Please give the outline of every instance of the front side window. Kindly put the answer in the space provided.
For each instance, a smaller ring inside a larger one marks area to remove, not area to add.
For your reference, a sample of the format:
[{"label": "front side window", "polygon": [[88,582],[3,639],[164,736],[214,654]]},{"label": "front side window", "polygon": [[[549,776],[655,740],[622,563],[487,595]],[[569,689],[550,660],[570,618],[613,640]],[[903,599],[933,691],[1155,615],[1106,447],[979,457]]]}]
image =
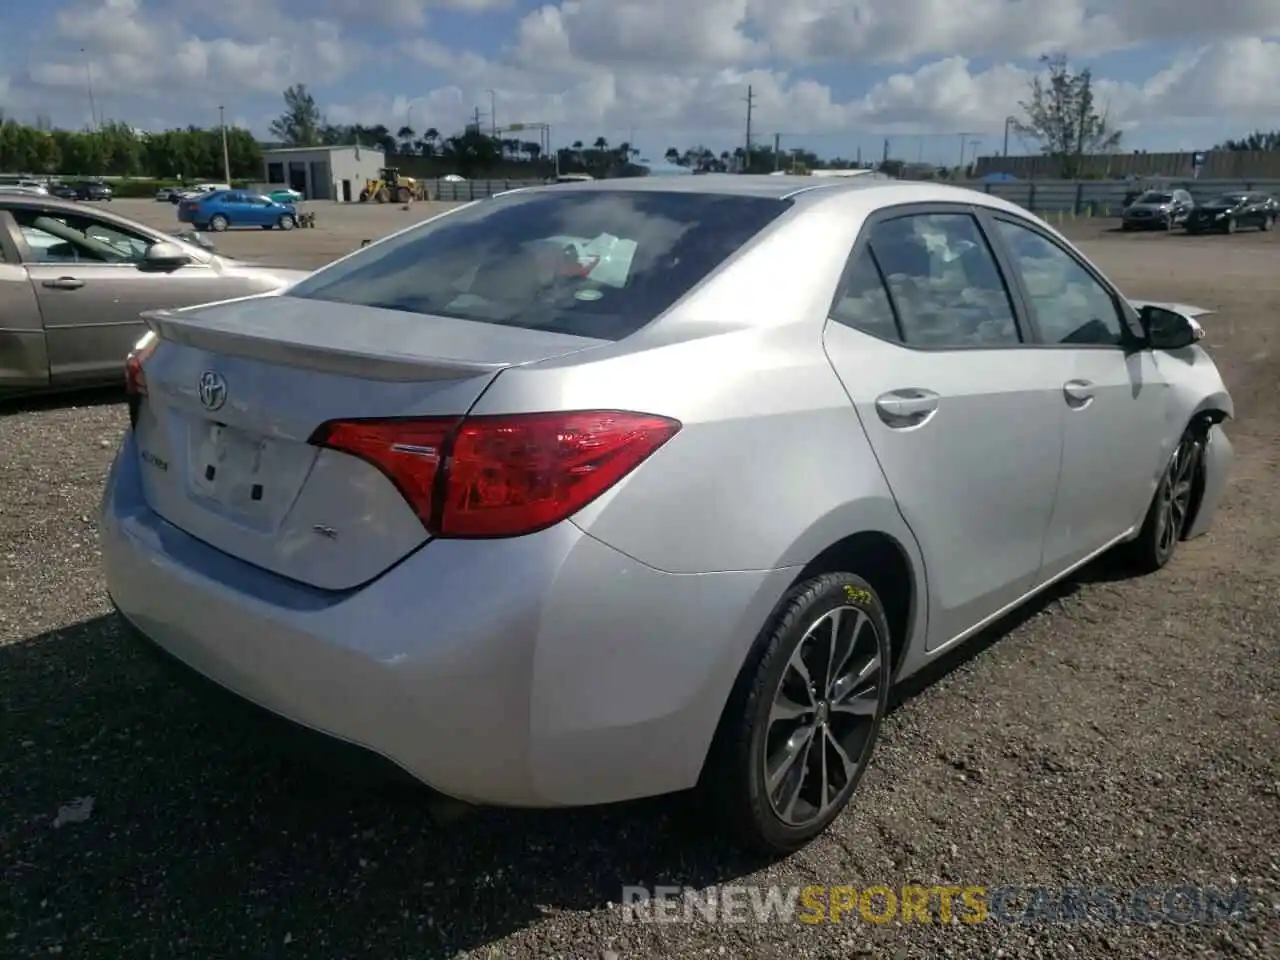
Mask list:
[{"label": "front side window", "polygon": [[86,262],[109,263],[136,263],[142,260],[152,243],[149,238],[104,221],[52,211],[26,210],[12,210],[30,253],[30,263],[69,263]]},{"label": "front side window", "polygon": [[1112,294],[1075,257],[1036,231],[1006,220],[997,220],[998,230],[1023,281],[1043,339],[1047,344],[1122,345],[1123,338],[1120,314]]},{"label": "front side window", "polygon": [[1009,293],[993,255],[974,217],[967,213],[911,215],[877,223],[870,234],[870,248],[886,282],[900,325],[904,341],[909,345],[938,348],[1017,346],[1020,338]]},{"label": "front side window", "polygon": [[293,296],[614,340],[624,338],[663,312],[792,205],[789,201],[771,198],[650,191],[604,190],[512,195],[478,202],[355,255],[306,279],[288,293]]}]

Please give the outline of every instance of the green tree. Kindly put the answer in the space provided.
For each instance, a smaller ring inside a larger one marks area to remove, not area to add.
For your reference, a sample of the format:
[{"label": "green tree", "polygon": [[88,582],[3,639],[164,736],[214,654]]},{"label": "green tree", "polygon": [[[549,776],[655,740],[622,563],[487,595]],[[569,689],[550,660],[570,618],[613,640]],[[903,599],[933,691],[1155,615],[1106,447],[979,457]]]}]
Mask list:
[{"label": "green tree", "polygon": [[1216,150],[1224,150],[1238,152],[1273,152],[1280,151],[1280,131],[1274,131],[1266,132],[1258,130],[1240,139],[1230,139],[1214,148]]},{"label": "green tree", "polygon": [[325,124],[318,106],[304,84],[299,83],[291,86],[284,91],[285,110],[270,126],[270,133],[288,146],[314,146],[322,143],[321,132]]},{"label": "green tree", "polygon": [[1087,68],[1074,73],[1065,55],[1053,55],[1040,58],[1045,71],[1032,80],[1028,99],[1019,103],[1025,117],[1013,121],[1019,135],[1038,142],[1044,154],[1055,158],[1060,166],[1060,176],[1065,179],[1075,179],[1083,175],[1085,156],[1113,152],[1119,147],[1123,133],[1113,127],[1105,110],[1099,112],[1095,101],[1092,72]]}]

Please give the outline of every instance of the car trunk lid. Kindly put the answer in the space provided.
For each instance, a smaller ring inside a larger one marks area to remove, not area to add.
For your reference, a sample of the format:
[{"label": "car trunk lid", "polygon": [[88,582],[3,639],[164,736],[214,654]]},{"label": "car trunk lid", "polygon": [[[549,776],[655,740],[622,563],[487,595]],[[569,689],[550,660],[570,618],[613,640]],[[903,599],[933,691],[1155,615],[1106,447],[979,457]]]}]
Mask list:
[{"label": "car trunk lid", "polygon": [[447,318],[294,298],[284,295],[143,315],[160,342],[144,366],[147,392],[135,426],[145,496],[156,513],[175,526],[226,553],[283,576],[327,590],[350,589],[374,578],[429,539],[421,521],[393,483],[365,460],[307,442],[324,422],[340,419],[463,416],[502,369],[591,348],[598,340]]}]

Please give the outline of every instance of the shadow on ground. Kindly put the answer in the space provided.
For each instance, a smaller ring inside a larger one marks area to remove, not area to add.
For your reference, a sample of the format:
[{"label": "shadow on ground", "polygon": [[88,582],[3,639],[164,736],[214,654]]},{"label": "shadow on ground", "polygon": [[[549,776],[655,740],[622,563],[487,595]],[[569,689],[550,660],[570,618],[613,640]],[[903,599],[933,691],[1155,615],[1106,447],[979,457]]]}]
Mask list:
[{"label": "shadow on ground", "polygon": [[53,391],[16,395],[0,394],[0,416],[13,415],[23,413],[72,408],[106,406],[125,403],[126,396],[122,385],[118,387],[99,387],[70,391]]},{"label": "shadow on ground", "polygon": [[[0,698],[6,735],[0,745],[0,850],[4,851],[4,887],[13,894],[0,910],[0,928],[15,956],[43,953],[55,945],[114,956],[443,956],[485,945],[538,921],[546,912],[595,909],[620,899],[623,884],[705,885],[733,881],[764,865],[726,851],[723,842],[697,831],[687,796],[567,812],[479,811],[442,828],[433,823],[421,792],[338,780],[263,739],[252,721],[182,684],[128,640],[114,617],[104,616],[0,648]],[[982,651],[1018,624],[1079,587],[1071,580],[987,631],[900,689],[898,704]],[[59,806],[86,795],[95,799],[87,821],[54,827]],[[1107,576],[1108,566],[1097,565],[1083,579]]]}]

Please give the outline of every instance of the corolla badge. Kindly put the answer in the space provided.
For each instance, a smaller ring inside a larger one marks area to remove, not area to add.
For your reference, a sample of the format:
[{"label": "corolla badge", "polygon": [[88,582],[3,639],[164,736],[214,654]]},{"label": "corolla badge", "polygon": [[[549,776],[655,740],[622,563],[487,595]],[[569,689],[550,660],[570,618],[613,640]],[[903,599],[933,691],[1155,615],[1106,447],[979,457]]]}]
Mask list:
[{"label": "corolla badge", "polygon": [[201,403],[208,411],[215,411],[221,408],[225,403],[227,394],[227,386],[224,376],[213,371],[206,371],[201,374],[198,384],[198,392]]}]

